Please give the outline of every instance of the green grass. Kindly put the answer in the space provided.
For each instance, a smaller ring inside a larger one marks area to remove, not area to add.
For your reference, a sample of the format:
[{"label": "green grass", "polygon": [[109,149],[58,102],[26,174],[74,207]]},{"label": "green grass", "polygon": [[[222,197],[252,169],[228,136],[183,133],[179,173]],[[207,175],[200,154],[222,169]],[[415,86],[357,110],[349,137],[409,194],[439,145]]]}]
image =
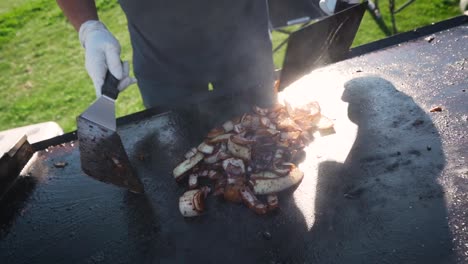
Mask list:
[{"label": "green grass", "polygon": [[[84,55],[76,33],[64,17],[54,1],[44,0],[20,0],[14,1],[0,0],[0,130],[47,121],[56,121],[67,131],[75,130],[75,119],[94,99],[94,90],[84,68]],[[445,0],[417,0],[415,4],[397,16],[397,26],[401,32],[459,15],[456,2]],[[125,17],[116,1],[108,0],[97,0],[100,17],[121,42],[123,60],[131,60],[131,49]],[[143,109],[141,99],[135,84],[120,95],[117,106],[117,113],[120,117]],[[385,37],[367,13],[353,45],[358,45]],[[285,49],[275,54],[275,64],[280,67]],[[280,42],[285,36],[274,33],[273,40],[274,45]],[[386,6],[382,4],[382,10],[386,11]]]}]

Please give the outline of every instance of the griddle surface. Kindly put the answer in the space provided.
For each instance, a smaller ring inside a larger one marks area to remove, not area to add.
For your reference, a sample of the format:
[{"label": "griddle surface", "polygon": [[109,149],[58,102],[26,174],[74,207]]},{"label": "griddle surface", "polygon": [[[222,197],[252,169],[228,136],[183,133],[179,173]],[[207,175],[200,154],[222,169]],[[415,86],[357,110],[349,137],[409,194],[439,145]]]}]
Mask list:
[{"label": "griddle surface", "polygon": [[[466,156],[468,152],[467,125],[468,103],[467,89],[468,63],[468,27],[464,25],[435,34],[432,42],[421,39],[331,65],[306,76],[284,94],[293,98],[295,89],[302,101],[318,97],[325,114],[337,119],[337,134],[316,141],[324,150],[311,148],[304,165],[305,179],[294,193],[285,193],[280,196],[281,211],[269,216],[257,216],[243,206],[225,203],[210,196],[205,216],[185,220],[178,211],[177,202],[184,189],[177,185],[170,174],[188,148],[196,144],[202,135],[194,135],[192,121],[173,113],[151,117],[121,127],[122,139],[146,189],[146,195],[136,195],[86,177],[80,170],[77,143],[69,143],[40,152],[29,170],[32,176],[23,178],[11,199],[3,202],[0,241],[0,258],[3,263],[398,263],[466,263],[468,255],[468,171]],[[348,154],[333,160],[333,150],[341,147]],[[440,104],[444,110],[439,113],[429,113],[429,109]],[[65,168],[54,168],[54,162],[68,162]],[[334,97],[337,107],[329,103]]]}]

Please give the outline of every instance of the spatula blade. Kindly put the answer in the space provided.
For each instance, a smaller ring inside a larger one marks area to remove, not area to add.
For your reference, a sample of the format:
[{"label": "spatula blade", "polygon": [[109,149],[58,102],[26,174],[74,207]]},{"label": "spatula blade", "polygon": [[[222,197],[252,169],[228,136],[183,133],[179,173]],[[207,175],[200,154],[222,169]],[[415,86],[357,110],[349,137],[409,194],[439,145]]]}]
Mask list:
[{"label": "spatula blade", "polygon": [[77,134],[79,141],[80,158],[82,169],[87,175],[102,182],[109,183],[117,186],[126,188],[133,192],[138,193],[144,192],[143,185],[134,172],[119,135],[115,131],[93,122],[82,116],[77,117],[77,126],[78,124]]}]

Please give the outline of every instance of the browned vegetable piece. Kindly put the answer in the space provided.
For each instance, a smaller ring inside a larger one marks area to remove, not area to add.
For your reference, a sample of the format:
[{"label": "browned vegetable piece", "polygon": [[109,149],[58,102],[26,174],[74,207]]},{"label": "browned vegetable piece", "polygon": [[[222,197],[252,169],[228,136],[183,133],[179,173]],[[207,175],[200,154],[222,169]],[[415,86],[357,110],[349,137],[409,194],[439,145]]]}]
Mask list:
[{"label": "browned vegetable piece", "polygon": [[280,137],[282,141],[289,140],[297,140],[301,134],[303,132],[299,131],[292,131],[288,132],[282,132],[280,135]]},{"label": "browned vegetable piece", "polygon": [[317,129],[322,130],[330,129],[333,128],[334,125],[332,120],[327,117],[322,115],[318,120],[314,123],[317,128]]},{"label": "browned vegetable piece", "polygon": [[222,142],[227,142],[227,140],[234,134],[230,133],[226,133],[228,134],[222,134],[210,139],[208,139],[205,141],[209,144],[214,144]]},{"label": "browned vegetable piece", "polygon": [[233,130],[234,128],[234,122],[230,120],[226,122],[222,125],[222,126],[225,132],[229,132]]},{"label": "browned vegetable piece", "polygon": [[261,108],[257,106],[254,106],[254,112],[260,115],[264,116],[268,114],[269,110],[264,108]]},{"label": "browned vegetable piece", "polygon": [[214,146],[207,144],[204,142],[202,142],[197,148],[197,150],[205,154],[212,154],[214,150]]},{"label": "browned vegetable piece", "polygon": [[236,176],[240,176],[245,174],[245,167],[244,162],[240,159],[233,158],[229,158],[229,159],[224,160],[222,165],[225,172],[229,175]]},{"label": "browned vegetable piece", "polygon": [[207,137],[211,139],[212,138],[214,138],[221,135],[225,133],[224,129],[222,128],[217,127],[217,128],[212,129],[207,135]]},{"label": "browned vegetable piece", "polygon": [[274,172],[268,171],[262,171],[258,173],[255,173],[251,174],[250,178],[253,180],[262,179],[275,179],[280,177],[282,176]]},{"label": "browned vegetable piece", "polygon": [[245,204],[256,213],[259,214],[265,214],[267,211],[267,206],[266,206],[258,200],[254,193],[248,187],[244,187],[240,189],[240,194],[241,198],[244,203]]},{"label": "browned vegetable piece", "polygon": [[241,145],[234,142],[233,143],[232,136],[228,141],[227,147],[230,154],[236,157],[240,158],[244,160],[250,160],[251,158],[251,151],[249,147],[250,146],[247,146]]},{"label": "browned vegetable piece", "polygon": [[279,206],[278,198],[276,194],[272,194],[267,196],[267,200],[268,210],[273,210],[278,208]]},{"label": "browned vegetable piece", "polygon": [[296,185],[303,179],[304,173],[297,168],[291,170],[289,174],[286,176],[273,179],[259,179],[255,180],[253,186],[255,194],[260,194],[260,195],[277,193],[283,191]]},{"label": "browned vegetable piece", "polygon": [[223,143],[216,145],[214,152],[210,155],[205,156],[204,161],[204,163],[208,164],[213,164],[221,160],[223,160],[229,157],[230,157],[227,153],[227,148],[225,144]]},{"label": "browned vegetable piece", "polygon": [[275,129],[260,129],[256,130],[256,136],[265,136],[272,137],[276,135],[280,134],[280,131],[279,131]]},{"label": "browned vegetable piece", "polygon": [[185,159],[189,159],[194,156],[195,156],[198,151],[197,152],[197,148],[194,147],[192,148],[184,155]]},{"label": "browned vegetable piece", "polygon": [[196,166],[199,162],[203,160],[204,155],[202,153],[198,152],[197,153],[197,154],[190,158],[186,160],[181,163],[173,170],[173,174],[176,180],[178,180],[186,173],[191,169]]},{"label": "browned vegetable piece", "polygon": [[287,118],[280,119],[277,123],[278,130],[279,129],[285,131],[302,131],[302,130],[291,118],[287,117]]},{"label": "browned vegetable piece", "polygon": [[281,176],[285,176],[289,174],[291,170],[293,170],[295,167],[296,166],[292,163],[282,163],[277,165],[275,163],[274,166],[273,171],[277,174]]},{"label": "browned vegetable piece", "polygon": [[236,184],[229,184],[225,187],[223,195],[225,200],[230,201],[228,202],[238,203],[242,202],[242,198],[240,192],[241,187],[242,189],[242,185]]},{"label": "browned vegetable piece", "polygon": [[[315,131],[333,128],[333,121],[321,114],[319,103],[313,102],[301,106],[291,105],[285,101],[285,105],[278,104],[268,109],[254,107],[252,112],[227,121],[220,127],[212,129],[208,134],[206,139],[196,148],[191,149],[185,156],[187,160],[178,165],[174,170],[174,176],[178,181],[185,175],[191,174],[188,178],[188,185],[190,189],[194,189],[185,193],[180,199],[179,207],[182,214],[187,217],[199,215],[204,209],[203,199],[207,193],[203,186],[200,190],[195,189],[200,184],[198,180],[202,177],[212,181],[214,189],[213,196],[223,196],[226,201],[237,203],[243,203],[258,214],[264,214],[279,207],[277,193],[290,188],[299,184],[304,175],[295,165],[301,162],[305,154],[304,147],[313,140],[312,135]],[[255,195],[266,195],[267,203],[261,202]]]},{"label": "browned vegetable piece", "polygon": [[430,109],[430,112],[441,112],[443,110],[441,106],[436,106],[438,107],[434,107]]},{"label": "browned vegetable piece", "polygon": [[189,176],[188,185],[189,189],[194,189],[198,187],[198,175],[196,174],[190,174]]},{"label": "browned vegetable piece", "polygon": [[236,134],[238,135],[234,135],[229,139],[233,142],[239,145],[244,145],[242,146],[250,145],[255,143],[255,140],[245,138],[242,134]]},{"label": "browned vegetable piece", "polygon": [[221,177],[220,173],[215,170],[210,170],[208,174],[208,178],[212,180],[219,179]]},{"label": "browned vegetable piece", "polygon": [[181,213],[184,217],[192,217],[200,215],[204,210],[205,205],[204,204],[204,200],[209,192],[211,190],[207,187],[202,187],[201,189],[197,189],[188,191],[183,194],[179,199],[179,209]]},{"label": "browned vegetable piece", "polygon": [[215,191],[214,189],[213,195],[216,196],[223,195],[224,197],[224,193],[227,182],[226,178],[220,178],[216,180],[214,187]]}]

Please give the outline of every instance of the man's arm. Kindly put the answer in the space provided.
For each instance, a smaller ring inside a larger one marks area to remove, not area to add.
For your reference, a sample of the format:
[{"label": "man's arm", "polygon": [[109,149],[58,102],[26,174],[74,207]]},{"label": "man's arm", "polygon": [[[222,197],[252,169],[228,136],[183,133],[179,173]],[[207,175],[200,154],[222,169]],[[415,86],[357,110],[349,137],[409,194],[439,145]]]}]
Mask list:
[{"label": "man's arm", "polygon": [[56,0],[58,4],[63,11],[65,15],[73,26],[78,31],[81,25],[85,22],[89,20],[98,20],[98,17],[95,2],[94,0]]},{"label": "man's arm", "polygon": [[136,82],[135,78],[129,77],[129,67],[128,62],[122,63],[120,57],[120,45],[118,41],[108,30],[102,22],[98,21],[97,9],[94,0],[56,0],[58,4],[63,11],[65,15],[78,33],[80,42],[85,50],[85,66],[87,71],[93,82],[97,96],[101,96],[101,89],[108,69],[116,78],[120,80],[118,88],[121,91],[130,85]]}]

